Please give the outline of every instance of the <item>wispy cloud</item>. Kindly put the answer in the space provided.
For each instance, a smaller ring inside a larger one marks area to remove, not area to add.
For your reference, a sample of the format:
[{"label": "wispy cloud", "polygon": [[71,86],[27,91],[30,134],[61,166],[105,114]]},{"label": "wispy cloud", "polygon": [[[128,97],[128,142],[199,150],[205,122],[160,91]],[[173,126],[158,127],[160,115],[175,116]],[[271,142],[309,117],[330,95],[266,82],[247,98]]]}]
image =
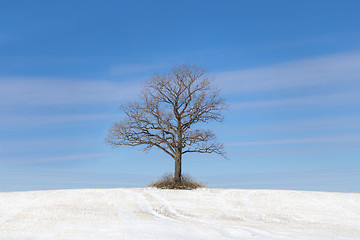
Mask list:
[{"label": "wispy cloud", "polygon": [[360,89],[357,91],[351,90],[349,91],[338,93],[310,96],[300,97],[286,98],[274,100],[270,99],[271,100],[244,102],[231,103],[231,109],[257,108],[266,107],[272,107],[293,106],[300,105],[305,106],[331,105],[332,106],[343,105],[356,105],[360,104]]},{"label": "wispy cloud", "polygon": [[6,139],[0,139],[0,153],[6,154],[11,153],[15,153],[20,154],[18,153],[35,152],[42,152],[51,150],[67,149],[67,150],[71,149],[88,148],[96,147],[105,142],[103,139],[98,137],[81,137],[73,136],[71,137],[60,137],[56,138],[52,137],[42,138],[25,138],[12,140]]},{"label": "wispy cloud", "polygon": [[234,142],[228,143],[225,145],[230,146],[250,146],[269,145],[275,145],[294,144],[313,143],[317,143],[338,142],[355,142],[359,141],[360,144],[360,136],[355,136],[349,135],[351,136],[336,136],[320,137],[304,138],[282,139],[274,139],[262,141],[252,141]]},{"label": "wispy cloud", "polygon": [[271,123],[267,122],[263,122],[258,124],[247,124],[242,125],[237,124],[226,131],[225,134],[230,134],[236,132],[242,135],[256,135],[260,134],[264,135],[273,134],[280,134],[289,132],[294,133],[311,133],[313,134],[317,132],[331,132],[335,129],[339,132],[347,132],[351,131],[360,133],[360,115],[351,115],[347,116],[333,116],[319,117],[315,118],[313,117],[302,119],[291,120],[285,119],[281,120]]},{"label": "wispy cloud", "polygon": [[31,164],[46,163],[57,162],[72,161],[76,161],[94,159],[99,159],[104,158],[109,155],[102,153],[92,153],[90,154],[81,154],[65,155],[53,157],[29,157],[25,156],[19,157],[9,157],[1,159],[2,164],[3,163],[14,164],[20,164],[18,163],[25,164]]},{"label": "wispy cloud", "polygon": [[84,81],[76,79],[39,78],[18,78],[0,77],[0,106],[25,105],[43,105],[66,104],[89,104],[102,103],[127,99],[130,99],[136,96],[140,87],[140,83],[136,82],[127,82],[123,83],[107,81]]},{"label": "wispy cloud", "polygon": [[[320,156],[323,154],[328,154],[343,153],[347,154],[352,153],[356,153],[357,156],[360,152],[358,146],[351,146],[339,145],[334,144],[332,145],[327,145],[317,146],[319,145],[314,146],[310,145],[305,147],[286,147],[279,145],[279,148],[267,148],[263,147],[263,148],[258,147],[257,149],[251,148],[242,149],[238,146],[233,152],[235,157],[248,158],[254,158],[252,157],[260,158],[267,157],[265,158],[272,157],[285,157],[292,156],[296,158],[300,156],[310,156],[316,155]],[[351,161],[356,160],[353,158],[351,159],[344,159]]]},{"label": "wispy cloud", "polygon": [[0,44],[2,43],[6,43],[14,39],[15,39],[15,37],[11,35],[5,34],[0,33]]},{"label": "wispy cloud", "polygon": [[158,64],[158,65],[132,64],[125,64],[121,65],[115,65],[111,67],[109,73],[116,76],[128,74],[133,73],[141,73],[147,71],[156,69],[162,66]]},{"label": "wispy cloud", "polygon": [[11,128],[22,128],[31,126],[31,127],[48,125],[49,124],[75,123],[78,122],[82,123],[98,121],[107,120],[112,119],[110,120],[115,120],[121,116],[121,114],[104,114],[98,113],[100,114],[94,113],[96,114],[73,114],[61,115],[57,114],[51,115],[38,115],[34,116],[24,115],[13,115],[0,118],[0,123],[2,127]]},{"label": "wispy cloud", "polygon": [[300,87],[315,86],[331,84],[345,84],[351,81],[360,81],[360,52],[354,53],[330,55],[314,58],[291,62],[283,63],[267,67],[235,71],[221,72],[214,75],[218,85],[220,85],[225,93],[230,94],[263,91],[269,91]]},{"label": "wispy cloud", "polygon": [[352,155],[352,158],[345,159],[342,161],[354,161],[357,155],[353,155],[353,153],[359,153],[360,136],[356,135],[336,135],[331,136],[325,136],[302,138],[276,138],[265,140],[229,142],[224,145],[231,151],[230,157],[239,158],[239,157],[244,158],[282,157],[293,156],[297,158],[300,156],[324,154],[339,153],[344,153]]}]

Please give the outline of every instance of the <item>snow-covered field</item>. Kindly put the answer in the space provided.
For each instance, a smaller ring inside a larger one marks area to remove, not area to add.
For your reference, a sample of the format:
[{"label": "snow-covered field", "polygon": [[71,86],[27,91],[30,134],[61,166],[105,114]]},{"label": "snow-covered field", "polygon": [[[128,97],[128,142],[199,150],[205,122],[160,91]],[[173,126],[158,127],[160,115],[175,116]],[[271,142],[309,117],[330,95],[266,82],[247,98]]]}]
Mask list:
[{"label": "snow-covered field", "polygon": [[360,194],[354,193],[339,193],[263,190],[217,189],[205,189],[190,191],[163,190],[134,188],[122,189],[87,189],[0,193],[0,240],[23,239],[65,239],[88,240],[99,239],[103,240],[120,239],[164,239],[168,240],[177,239],[202,239],[206,240],[235,239],[287,239],[291,240],[298,239],[308,240],[313,239],[337,239],[360,239]]}]

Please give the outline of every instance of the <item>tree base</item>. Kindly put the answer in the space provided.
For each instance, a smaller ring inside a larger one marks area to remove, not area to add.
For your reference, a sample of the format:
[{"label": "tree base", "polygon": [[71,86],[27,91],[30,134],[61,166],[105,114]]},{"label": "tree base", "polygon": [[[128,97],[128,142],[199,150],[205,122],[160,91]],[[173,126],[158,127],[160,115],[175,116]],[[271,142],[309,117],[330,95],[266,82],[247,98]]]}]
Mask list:
[{"label": "tree base", "polygon": [[147,187],[153,187],[161,189],[171,189],[186,190],[190,190],[198,188],[206,188],[206,185],[191,178],[190,176],[186,175],[182,175],[181,180],[180,182],[175,182],[174,177],[172,174],[165,174],[160,178],[148,185]]}]

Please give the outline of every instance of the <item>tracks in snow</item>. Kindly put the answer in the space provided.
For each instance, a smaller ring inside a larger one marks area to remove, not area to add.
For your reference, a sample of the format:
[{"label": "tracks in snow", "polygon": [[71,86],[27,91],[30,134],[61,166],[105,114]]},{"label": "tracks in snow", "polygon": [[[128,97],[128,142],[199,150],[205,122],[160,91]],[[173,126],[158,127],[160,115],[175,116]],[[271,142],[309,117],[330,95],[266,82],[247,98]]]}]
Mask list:
[{"label": "tracks in snow", "polygon": [[141,194],[141,198],[146,201],[147,201],[146,205],[150,207],[146,207],[150,214],[160,219],[168,221],[168,220],[177,222],[183,224],[192,224],[199,225],[199,224],[208,229],[216,229],[221,235],[227,239],[238,239],[239,236],[245,236],[249,237],[256,236],[256,230],[251,230],[244,227],[240,225],[236,226],[232,225],[213,223],[208,219],[204,220],[199,218],[193,217],[188,216],[180,213],[175,209],[173,208],[171,203],[166,199],[152,189],[149,191],[145,189]]},{"label": "tracks in snow", "polygon": [[136,188],[138,189],[97,189],[65,190],[30,192],[0,193],[0,240],[48,239],[57,240],[72,240],[107,239],[111,240],[126,239],[147,239],[151,240],[176,239],[208,239],[212,240],[233,239],[255,239],[278,240],[282,239],[291,240],[307,239],[311,240],[328,239],[359,239],[360,233],[359,227],[360,217],[360,195],[356,194],[286,191],[264,190],[213,189],[189,191],[178,191]]}]

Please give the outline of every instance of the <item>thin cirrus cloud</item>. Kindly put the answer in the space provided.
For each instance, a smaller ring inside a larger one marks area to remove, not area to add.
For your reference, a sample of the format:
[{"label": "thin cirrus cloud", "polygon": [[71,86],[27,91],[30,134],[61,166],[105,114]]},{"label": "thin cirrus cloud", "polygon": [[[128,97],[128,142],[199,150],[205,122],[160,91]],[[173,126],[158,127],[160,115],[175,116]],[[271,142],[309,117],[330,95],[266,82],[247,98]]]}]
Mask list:
[{"label": "thin cirrus cloud", "polygon": [[122,65],[115,65],[110,68],[109,73],[111,75],[118,76],[127,74],[140,73],[158,68],[164,66],[159,64],[157,65],[153,64],[155,65],[136,64],[124,64]]},{"label": "thin cirrus cloud", "polygon": [[356,135],[336,135],[332,136],[326,136],[303,138],[280,138],[267,140],[249,141],[228,142],[225,147],[233,148],[232,152],[240,155],[243,157],[271,157],[269,156],[277,157],[319,154],[340,153],[359,153],[360,136]]},{"label": "thin cirrus cloud", "polygon": [[232,94],[261,91],[271,91],[302,87],[327,85],[328,84],[346,84],[351,81],[360,81],[360,52],[354,52],[356,53],[337,54],[319,57],[297,61],[278,64],[273,66],[235,71],[222,72],[214,74],[216,80],[218,85],[222,86],[224,93]]},{"label": "thin cirrus cloud", "polygon": [[324,137],[304,138],[282,139],[276,139],[261,141],[254,141],[234,142],[228,143],[227,146],[250,146],[269,145],[276,145],[291,144],[312,143],[319,143],[338,142],[342,142],[340,143],[349,142],[360,142],[360,137],[356,135],[351,135],[347,136],[334,136]]},{"label": "thin cirrus cloud", "polygon": [[[253,69],[234,71],[222,72],[214,74],[217,84],[222,86],[224,94],[236,94],[250,92],[279,90],[283,89],[301,87],[334,84],[340,84],[346,88],[346,84],[351,81],[360,81],[360,53],[347,53],[327,56],[280,64],[273,66]],[[111,81],[86,81],[75,79],[40,78],[16,77],[0,77],[0,106],[6,106],[23,104],[24,105],[80,104],[93,104],[134,98],[140,91],[142,84],[138,81],[119,82]],[[156,68],[152,65],[123,65],[113,67],[113,72],[120,75],[127,73],[139,72]],[[273,102],[273,104],[283,104],[279,102]],[[255,105],[260,105],[264,103],[255,103]],[[359,90],[360,86],[354,86]]]},{"label": "thin cirrus cloud", "polygon": [[353,145],[351,146],[342,145],[338,145],[335,143],[330,146],[328,145],[320,145],[322,146],[315,145],[303,147],[296,145],[284,148],[285,147],[277,148],[262,148],[261,150],[253,148],[240,148],[240,145],[236,149],[237,155],[244,157],[283,157],[288,156],[311,155],[315,154],[344,153],[359,153],[358,147]]},{"label": "thin cirrus cloud", "polygon": [[250,135],[261,134],[275,134],[290,132],[300,132],[304,133],[309,132],[313,133],[316,132],[324,132],[331,131],[334,129],[344,132],[356,132],[360,133],[360,115],[346,115],[348,116],[322,117],[318,117],[316,118],[312,117],[307,119],[287,120],[279,120],[274,123],[270,124],[267,122],[254,125],[236,125],[231,127],[231,129],[226,131],[225,134],[229,134],[235,132],[239,132],[242,134]]},{"label": "thin cirrus cloud", "polygon": [[4,34],[0,33],[0,45],[1,43],[5,43],[9,42],[15,38],[14,36],[8,34]]},{"label": "thin cirrus cloud", "polygon": [[22,115],[13,115],[1,118],[0,121],[1,126],[5,126],[9,129],[20,128],[32,127],[48,125],[52,124],[75,123],[81,123],[101,121],[120,118],[122,114],[109,114],[96,113],[92,114],[75,114],[57,115],[59,114],[53,115],[38,115],[34,116]]},{"label": "thin cirrus cloud", "polygon": [[46,151],[52,150],[65,149],[75,149],[95,146],[104,141],[96,137],[77,137],[71,136],[73,137],[66,137],[56,138],[52,137],[46,138],[26,138],[11,140],[8,139],[4,140],[0,140],[0,146],[2,146],[2,150],[1,153],[22,153],[34,151],[42,151],[46,148]]},{"label": "thin cirrus cloud", "polygon": [[133,98],[138,92],[140,85],[137,81],[121,83],[108,81],[83,81],[75,79],[64,79],[48,78],[44,79],[26,78],[18,78],[0,77],[0,106],[23,105],[45,105],[68,104],[91,104],[102,103]]},{"label": "thin cirrus cloud", "polygon": [[338,93],[310,96],[300,97],[288,98],[273,100],[256,101],[246,102],[237,102],[231,104],[231,109],[258,108],[265,107],[272,107],[293,106],[300,105],[305,106],[330,105],[330,103],[332,107],[339,105],[360,105],[360,99],[359,95],[360,91],[349,90],[344,92]]},{"label": "thin cirrus cloud", "polygon": [[77,161],[93,159],[102,159],[109,155],[102,153],[91,153],[89,154],[80,154],[64,155],[52,157],[42,157],[44,158],[38,157],[28,157],[24,156],[20,157],[10,157],[1,159],[2,164],[3,163],[10,163],[15,164],[13,163],[19,164],[19,163],[23,164],[27,164],[27,163],[31,164],[42,163],[59,162],[70,161]]}]

